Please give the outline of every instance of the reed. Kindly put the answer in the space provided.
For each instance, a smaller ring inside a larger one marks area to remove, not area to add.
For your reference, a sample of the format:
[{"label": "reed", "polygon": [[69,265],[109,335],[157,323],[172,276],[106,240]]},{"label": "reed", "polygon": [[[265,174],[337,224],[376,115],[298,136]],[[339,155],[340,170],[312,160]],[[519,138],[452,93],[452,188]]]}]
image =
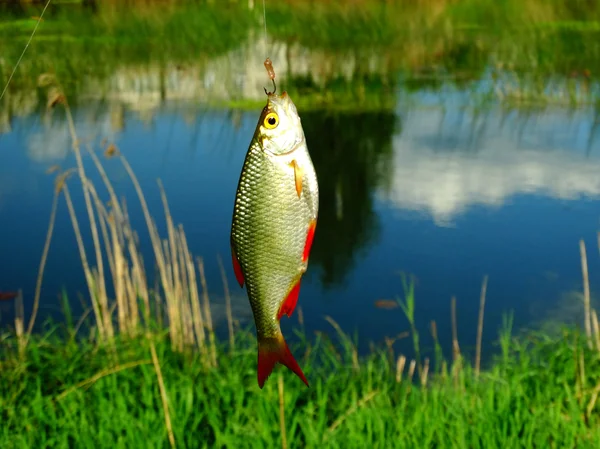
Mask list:
[{"label": "reed", "polygon": [[[133,185],[143,213],[154,257],[153,264],[157,270],[157,285],[151,289],[144,259],[141,252],[138,231],[132,228],[125,200],[119,201],[119,196],[95,150],[87,144],[85,153],[81,148],[69,105],[60,85],[54,76],[44,74],[39,84],[47,89],[49,107],[64,106],[77,166],[58,174],[54,200],[49,229],[41,263],[34,310],[28,329],[30,334],[37,309],[44,266],[49,247],[59,193],[65,198],[79,249],[80,257],[88,287],[89,300],[94,316],[98,342],[111,344],[117,334],[134,338],[142,333],[149,333],[151,323],[162,322],[162,308],[166,309],[166,324],[173,349],[180,352],[196,347],[204,365],[208,367],[217,365],[216,345],[203,263],[199,259],[197,267],[188,246],[183,226],[175,224],[170,212],[166,193],[162,184],[158,181],[167,229],[166,237],[159,236],[156,223],[150,212],[141,186],[132,168],[125,157],[113,143],[104,153],[107,159],[115,159],[124,167]],[[81,223],[69,186],[72,182],[67,175],[76,174],[81,185],[93,246],[93,258],[89,257],[83,242]],[[83,157],[88,155],[102,182],[103,192],[91,182]],[[231,336],[233,333],[233,319],[229,305],[227,318]],[[221,264],[225,287],[227,281]],[[158,375],[160,366],[155,362]],[[203,290],[200,295],[199,282]],[[108,267],[103,266],[106,259]]]},{"label": "reed", "polygon": [[476,377],[479,375],[481,363],[481,350],[483,330],[484,315],[486,295],[487,290],[488,276],[484,276],[484,277],[481,289],[479,313],[477,331],[476,353],[475,366],[475,373]]}]

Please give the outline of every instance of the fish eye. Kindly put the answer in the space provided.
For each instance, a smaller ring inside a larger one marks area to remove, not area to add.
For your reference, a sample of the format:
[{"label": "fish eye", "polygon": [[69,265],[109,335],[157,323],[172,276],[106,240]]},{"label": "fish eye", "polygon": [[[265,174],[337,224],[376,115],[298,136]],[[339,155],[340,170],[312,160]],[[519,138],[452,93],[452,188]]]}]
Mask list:
[{"label": "fish eye", "polygon": [[274,112],[270,112],[265,118],[263,123],[266,128],[268,129],[272,129],[276,128],[279,122],[278,115]]}]

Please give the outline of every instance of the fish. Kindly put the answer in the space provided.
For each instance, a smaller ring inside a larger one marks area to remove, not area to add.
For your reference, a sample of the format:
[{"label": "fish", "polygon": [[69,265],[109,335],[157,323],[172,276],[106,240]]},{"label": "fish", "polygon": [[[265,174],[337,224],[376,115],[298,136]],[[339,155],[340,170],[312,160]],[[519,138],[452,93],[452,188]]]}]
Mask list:
[{"label": "fish", "polygon": [[309,152],[297,108],[287,92],[277,95],[266,91],[268,98],[260,116],[243,164],[235,197],[230,238],[232,261],[236,279],[241,288],[245,285],[255,324],[258,345],[257,376],[258,384],[261,390],[278,362],[294,373],[309,387],[308,381],[287,345],[280,327],[280,320],[284,314],[291,317],[298,301],[301,279],[307,270],[309,257],[316,230],[319,204],[319,190],[317,176]]}]

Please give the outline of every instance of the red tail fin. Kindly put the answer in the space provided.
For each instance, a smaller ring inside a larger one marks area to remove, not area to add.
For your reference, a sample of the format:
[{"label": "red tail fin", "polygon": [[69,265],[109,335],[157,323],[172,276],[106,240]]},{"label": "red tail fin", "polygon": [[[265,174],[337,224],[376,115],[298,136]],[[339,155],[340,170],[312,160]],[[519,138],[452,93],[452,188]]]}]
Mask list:
[{"label": "red tail fin", "polygon": [[258,383],[261,390],[265,382],[273,370],[276,363],[281,363],[293,372],[308,386],[308,382],[300,367],[293,356],[286,343],[281,333],[279,337],[258,339]]}]

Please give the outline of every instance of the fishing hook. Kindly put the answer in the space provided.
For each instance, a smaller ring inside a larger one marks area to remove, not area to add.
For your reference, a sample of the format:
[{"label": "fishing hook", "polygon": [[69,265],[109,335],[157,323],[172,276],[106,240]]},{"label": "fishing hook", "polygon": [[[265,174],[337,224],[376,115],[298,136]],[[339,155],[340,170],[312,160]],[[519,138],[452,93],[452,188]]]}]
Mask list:
[{"label": "fishing hook", "polygon": [[273,78],[272,80],[273,88],[274,88],[272,92],[268,92],[266,88],[264,88],[264,90],[266,95],[270,95],[275,94],[276,90],[276,84]]}]

